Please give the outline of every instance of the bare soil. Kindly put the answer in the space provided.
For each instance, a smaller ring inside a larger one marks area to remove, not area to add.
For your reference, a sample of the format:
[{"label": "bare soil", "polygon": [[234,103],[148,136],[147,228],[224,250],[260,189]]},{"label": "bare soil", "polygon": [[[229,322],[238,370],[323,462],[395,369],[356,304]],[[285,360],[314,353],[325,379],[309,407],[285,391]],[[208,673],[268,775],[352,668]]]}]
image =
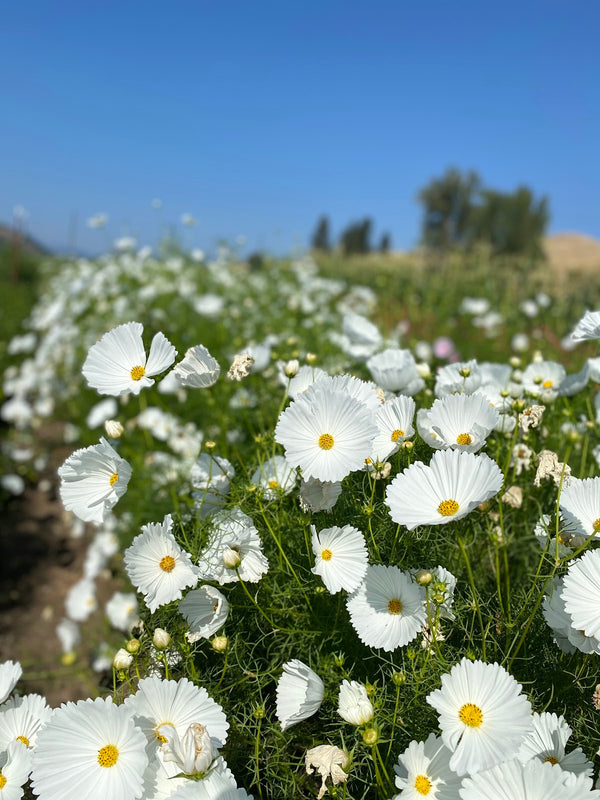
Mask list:
[{"label": "bare soil", "polygon": [[76,661],[69,665],[62,664],[62,649],[54,628],[65,615],[64,604],[67,591],[82,577],[85,554],[91,539],[91,530],[80,538],[73,538],[60,501],[56,493],[56,468],[70,452],[57,437],[58,426],[50,426],[39,432],[39,445],[46,445],[51,453],[51,462],[41,480],[51,481],[50,491],[42,491],[38,486],[28,486],[22,496],[12,498],[2,510],[0,518],[0,662],[10,659],[20,661],[24,673],[19,685],[22,692],[35,692],[45,695],[50,705],[57,706],[62,702],[96,696],[109,686],[110,675],[98,675],[91,670],[93,648],[106,633],[102,605],[120,585],[108,570],[97,579],[99,607],[82,628],[82,644],[78,647]]}]

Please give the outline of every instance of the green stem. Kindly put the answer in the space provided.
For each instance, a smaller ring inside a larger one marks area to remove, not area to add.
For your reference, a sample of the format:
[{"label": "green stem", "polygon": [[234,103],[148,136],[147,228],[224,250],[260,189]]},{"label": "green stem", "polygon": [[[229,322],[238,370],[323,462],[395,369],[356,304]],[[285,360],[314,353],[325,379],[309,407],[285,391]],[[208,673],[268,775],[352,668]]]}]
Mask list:
[{"label": "green stem", "polygon": [[482,636],[482,660],[486,662],[486,632],[484,627],[482,614],[476,589],[472,570],[469,558],[461,536],[457,535],[458,542],[467,570],[469,582],[472,592]]},{"label": "green stem", "polygon": [[262,718],[258,717],[257,729],[255,739],[255,746],[254,750],[256,782],[256,788],[258,792],[258,796],[262,798],[262,789],[260,783],[260,763],[259,759],[260,751],[260,734]]}]

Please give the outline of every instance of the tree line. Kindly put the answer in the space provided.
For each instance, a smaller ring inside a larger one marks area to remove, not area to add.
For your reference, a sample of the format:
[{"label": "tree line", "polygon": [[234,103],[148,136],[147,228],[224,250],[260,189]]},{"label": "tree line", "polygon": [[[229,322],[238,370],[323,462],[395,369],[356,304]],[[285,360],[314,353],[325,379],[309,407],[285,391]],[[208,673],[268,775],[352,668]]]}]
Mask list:
[{"label": "tree line", "polygon": [[[548,197],[535,198],[529,187],[520,186],[513,192],[505,192],[485,187],[476,171],[461,172],[454,168],[449,168],[444,175],[429,182],[416,196],[423,207],[421,242],[426,248],[437,250],[459,249],[467,251],[479,244],[485,243],[495,255],[513,254],[537,257],[542,256],[542,240],[550,218]],[[340,235],[337,247],[344,255],[361,254],[375,251],[386,252],[392,247],[389,233],[383,233],[377,247],[372,247],[371,240],[373,224],[370,217],[349,224]],[[313,249],[327,252],[333,249],[328,216],[321,215],[310,242]]]}]

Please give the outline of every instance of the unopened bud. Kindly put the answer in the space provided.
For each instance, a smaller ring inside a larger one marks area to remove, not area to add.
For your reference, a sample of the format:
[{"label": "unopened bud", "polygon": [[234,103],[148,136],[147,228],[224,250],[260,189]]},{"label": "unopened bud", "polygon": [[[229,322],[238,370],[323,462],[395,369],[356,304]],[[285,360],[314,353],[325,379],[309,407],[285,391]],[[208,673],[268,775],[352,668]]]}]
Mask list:
[{"label": "unopened bud", "polygon": [[136,638],[132,638],[127,642],[126,647],[127,652],[131,654],[135,654],[139,651],[140,647],[140,641]]},{"label": "unopened bud", "polygon": [[312,353],[307,353],[306,356],[306,360],[308,364],[313,364],[316,362],[317,358],[316,354]]},{"label": "unopened bud", "polygon": [[110,438],[117,439],[123,435],[124,431],[124,427],[119,421],[111,419],[105,421],[104,426],[106,433]]},{"label": "unopened bud", "polygon": [[396,686],[403,686],[406,682],[406,676],[404,672],[394,671],[392,675],[392,680]]},{"label": "unopened bud", "polygon": [[416,572],[415,577],[417,583],[422,586],[426,586],[430,584],[434,577],[432,572],[425,569],[421,569]]},{"label": "unopened bud", "polygon": [[161,650],[165,650],[170,646],[171,642],[171,637],[168,632],[161,628],[156,628],[153,635],[153,644],[156,649]]},{"label": "unopened bud", "polygon": [[228,638],[225,636],[215,636],[211,641],[211,645],[213,649],[217,652],[224,652],[228,645]]},{"label": "unopened bud", "polygon": [[371,746],[375,745],[378,741],[379,735],[378,731],[374,728],[367,728],[363,733],[363,740],[365,744]]},{"label": "unopened bud", "polygon": [[299,369],[299,363],[297,359],[293,359],[288,361],[284,369],[286,376],[290,378],[294,377],[297,373]]},{"label": "unopened bud", "polygon": [[117,670],[128,670],[131,665],[133,661],[133,656],[124,649],[120,648],[116,653],[113,659],[113,667]]},{"label": "unopened bud", "polygon": [[232,548],[226,547],[223,552],[222,557],[223,564],[230,569],[234,569],[239,566],[241,562],[241,558],[240,554],[238,550]]}]

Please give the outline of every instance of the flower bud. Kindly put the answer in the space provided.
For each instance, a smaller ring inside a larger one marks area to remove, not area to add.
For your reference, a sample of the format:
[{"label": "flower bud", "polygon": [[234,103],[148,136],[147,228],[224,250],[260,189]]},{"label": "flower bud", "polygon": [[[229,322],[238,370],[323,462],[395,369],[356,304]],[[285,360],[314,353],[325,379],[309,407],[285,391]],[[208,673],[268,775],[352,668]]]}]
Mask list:
[{"label": "flower bud", "polygon": [[136,638],[131,638],[127,643],[125,648],[127,652],[131,654],[135,654],[139,651],[140,647],[140,641]]},{"label": "flower bud", "polygon": [[119,421],[112,419],[105,421],[104,426],[106,433],[110,438],[117,439],[121,437],[124,432],[124,427]]},{"label": "flower bud", "polygon": [[128,670],[131,665],[133,661],[133,656],[129,653],[124,648],[120,648],[116,653],[113,659],[113,667],[117,670]]},{"label": "flower bud", "polygon": [[168,632],[161,628],[156,628],[153,635],[153,644],[156,649],[161,650],[165,650],[170,646],[171,642],[171,637]]},{"label": "flower bud", "polygon": [[404,672],[398,671],[394,671],[392,674],[392,680],[396,686],[403,686],[406,682],[406,676]]},{"label": "flower bud", "polygon": [[366,729],[363,733],[363,742],[367,745],[371,746],[375,745],[378,741],[379,735],[378,731],[374,728],[371,727]]},{"label": "flower bud", "polygon": [[237,568],[240,564],[242,559],[238,550],[230,547],[226,547],[223,551],[222,556],[222,560],[226,568],[233,569]]},{"label": "flower bud", "polygon": [[415,577],[417,583],[421,586],[425,586],[429,585],[432,581],[434,576],[432,572],[425,569],[421,569],[416,572]]},{"label": "flower bud", "polygon": [[288,361],[284,368],[285,374],[288,378],[294,377],[297,373],[299,369],[299,363],[297,359],[293,359]]},{"label": "flower bud", "polygon": [[316,354],[310,352],[306,354],[306,359],[307,363],[311,365],[315,363],[317,359],[317,358]]},{"label": "flower bud", "polygon": [[213,649],[217,652],[224,652],[228,645],[228,637],[221,635],[223,636],[218,636],[214,637],[211,641],[211,645]]}]

